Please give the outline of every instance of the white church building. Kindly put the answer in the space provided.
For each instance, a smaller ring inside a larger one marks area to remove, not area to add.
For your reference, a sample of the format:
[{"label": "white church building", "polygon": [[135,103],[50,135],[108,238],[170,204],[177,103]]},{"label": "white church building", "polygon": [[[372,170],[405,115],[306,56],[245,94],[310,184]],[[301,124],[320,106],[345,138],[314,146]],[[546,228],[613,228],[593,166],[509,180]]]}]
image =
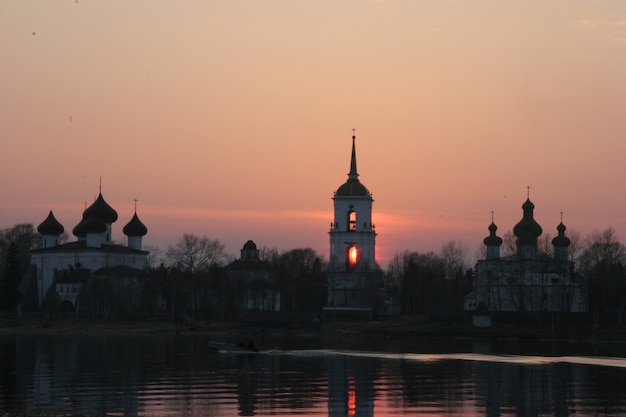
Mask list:
[{"label": "white church building", "polygon": [[544,231],[534,218],[534,205],[528,197],[522,205],[523,217],[514,227],[513,232],[516,238],[516,253],[508,256],[500,256],[500,248],[503,242],[502,238],[496,235],[497,227],[493,220],[488,228],[490,234],[483,241],[486,248],[486,257],[476,262],[476,290],[465,297],[465,310],[476,312],[482,315],[497,313],[501,315],[516,313],[517,318],[521,314],[532,314],[581,313],[587,311],[586,292],[580,277],[575,272],[574,263],[567,252],[571,242],[565,234],[566,228],[562,221],[556,227],[558,235],[552,239],[553,256],[538,251],[538,239]]},{"label": "white church building", "polygon": [[147,234],[147,228],[138,218],[136,211],[129,222],[123,227],[123,232],[127,237],[127,246],[112,242],[112,225],[118,218],[118,213],[103,199],[101,192],[94,203],[85,209],[81,220],[73,230],[77,240],[65,243],[59,243],[59,238],[65,229],[57,220],[51,210],[48,216],[37,228],[42,237],[42,247],[31,251],[31,261],[36,270],[36,282],[39,306],[41,306],[49,292],[54,291],[61,302],[69,302],[74,308],[83,282],[65,279],[74,270],[96,271],[105,268],[123,266],[139,270],[147,270],[149,252],[142,249],[142,237]]}]

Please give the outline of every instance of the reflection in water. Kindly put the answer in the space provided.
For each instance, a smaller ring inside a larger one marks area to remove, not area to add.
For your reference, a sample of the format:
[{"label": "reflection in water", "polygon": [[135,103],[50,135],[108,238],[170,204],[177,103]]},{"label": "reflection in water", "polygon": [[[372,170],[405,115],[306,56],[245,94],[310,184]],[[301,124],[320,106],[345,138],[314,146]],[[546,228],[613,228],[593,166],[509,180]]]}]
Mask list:
[{"label": "reflection in water", "polygon": [[361,352],[346,350],[286,350],[264,351],[257,355],[208,353],[208,340],[199,336],[117,338],[93,336],[74,339],[67,337],[21,337],[0,339],[0,410],[59,411],[92,414],[163,416],[247,415],[252,416],[305,414],[309,416],[385,416],[423,414],[438,416],[531,416],[546,415],[565,416],[626,415],[626,359],[588,356],[568,356],[508,355],[469,353],[430,354]]}]

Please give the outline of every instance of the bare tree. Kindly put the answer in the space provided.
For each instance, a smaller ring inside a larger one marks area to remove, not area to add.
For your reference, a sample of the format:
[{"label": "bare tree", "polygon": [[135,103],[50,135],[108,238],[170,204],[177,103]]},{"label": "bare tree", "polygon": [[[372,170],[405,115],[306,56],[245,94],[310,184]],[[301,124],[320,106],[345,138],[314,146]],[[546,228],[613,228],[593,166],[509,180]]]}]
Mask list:
[{"label": "bare tree", "polygon": [[609,264],[622,264],[626,263],[626,247],[619,242],[616,231],[611,228],[601,231],[595,230],[588,235],[584,241],[582,250],[578,260],[578,268],[582,273],[586,273],[590,271],[597,265],[603,262]]},{"label": "bare tree", "polygon": [[451,240],[443,245],[441,251],[441,257],[444,263],[445,272],[447,280],[453,279],[461,270],[461,274],[467,267],[467,250],[461,241]]},{"label": "bare tree", "polygon": [[272,263],[277,279],[277,283],[281,291],[281,307],[283,311],[315,311],[319,309],[326,303],[327,297],[326,275],[327,265],[326,261],[312,248],[298,248],[281,253]]},{"label": "bare tree", "polygon": [[515,255],[517,252],[517,244],[516,242],[517,238],[510,229],[503,236],[503,243],[501,247],[501,256],[505,257],[508,256]]},{"label": "bare tree", "polygon": [[262,261],[266,261],[271,263],[276,262],[280,256],[280,253],[276,247],[270,247],[272,248],[266,247],[265,246],[260,249],[259,258]]},{"label": "bare tree", "polygon": [[143,249],[149,252],[148,261],[150,268],[156,268],[160,265],[165,263],[164,254],[160,247],[156,246],[146,245]]},{"label": "bare tree", "polygon": [[626,283],[624,267],[626,263],[626,247],[620,242],[614,229],[609,228],[600,232],[596,230],[589,235],[585,241],[584,248],[578,260],[579,270],[587,284],[587,288],[589,295],[590,310],[594,313],[594,319],[598,324],[601,314],[619,312],[619,319],[621,323],[623,313],[626,308]]},{"label": "bare tree", "polygon": [[568,231],[567,235],[571,242],[568,248],[568,254],[569,260],[576,261],[581,256],[583,249],[583,239],[581,235],[578,231],[574,230]]},{"label": "bare tree", "polygon": [[553,249],[552,240],[553,238],[550,233],[544,233],[538,238],[537,247],[537,251],[539,256],[543,256],[550,257],[552,256],[554,251]]},{"label": "bare tree", "polygon": [[168,247],[165,257],[167,264],[188,273],[194,273],[204,271],[208,271],[211,266],[221,266],[228,260],[224,245],[218,239],[210,239],[206,236],[200,237],[190,234],[184,234],[175,244]]},{"label": "bare tree", "polygon": [[24,271],[30,266],[31,250],[41,246],[41,236],[32,224],[18,224],[10,228],[4,229],[0,231],[0,248],[2,262],[6,258],[7,250],[11,245],[15,245],[15,255],[19,262],[21,270]]}]

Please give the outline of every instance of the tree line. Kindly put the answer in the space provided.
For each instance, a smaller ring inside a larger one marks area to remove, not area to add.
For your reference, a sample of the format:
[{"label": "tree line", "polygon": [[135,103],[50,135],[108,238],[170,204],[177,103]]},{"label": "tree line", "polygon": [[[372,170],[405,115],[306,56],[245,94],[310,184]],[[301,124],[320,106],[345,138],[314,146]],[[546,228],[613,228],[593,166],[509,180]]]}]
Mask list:
[{"label": "tree line", "polygon": [[[114,285],[115,276],[99,278],[98,285],[91,286],[94,305],[119,304],[108,309],[109,314],[116,310],[125,315],[153,314],[156,310],[164,308],[173,314],[184,311],[209,318],[230,319],[238,313],[238,288],[226,278],[224,267],[234,259],[227,254],[223,243],[218,240],[186,233],[163,252],[158,248],[150,248],[150,268],[137,286],[142,300],[134,311],[123,311],[124,298],[108,296],[107,300],[97,298],[110,293],[105,285]],[[380,283],[392,314],[419,315],[450,319],[462,317],[465,296],[476,286],[471,254],[461,242],[453,240],[444,244],[439,251],[419,252],[406,250],[393,255],[385,270],[379,269]],[[569,256],[576,266],[576,277],[587,291],[589,311],[595,319],[607,314],[621,314],[626,308],[626,248],[612,227],[601,231],[594,231],[584,237],[575,232],[567,233],[571,241]],[[260,258],[270,266],[281,294],[281,311],[319,311],[327,303],[326,260],[312,248],[300,248],[283,251],[273,248],[260,248]],[[19,286],[23,276],[30,268],[30,251],[41,246],[41,237],[32,224],[20,224],[0,230],[0,306],[10,312],[19,301]],[[515,237],[511,231],[503,235],[502,257],[515,253]],[[551,237],[545,233],[538,243],[539,256],[551,256]],[[473,257],[484,259],[484,249]],[[166,305],[156,305],[159,299]]]}]

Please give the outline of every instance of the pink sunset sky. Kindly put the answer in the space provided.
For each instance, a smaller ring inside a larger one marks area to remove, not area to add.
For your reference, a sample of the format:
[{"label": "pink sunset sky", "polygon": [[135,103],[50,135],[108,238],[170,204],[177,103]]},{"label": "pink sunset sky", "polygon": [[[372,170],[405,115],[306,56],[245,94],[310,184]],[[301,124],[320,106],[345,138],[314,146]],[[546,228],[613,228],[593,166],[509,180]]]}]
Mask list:
[{"label": "pink sunset sky", "polygon": [[220,239],[234,256],[249,238],[260,247],[294,248],[311,247],[327,257],[333,193],[348,177],[352,128],[356,127],[359,179],[373,192],[378,262],[384,265],[396,251],[439,251],[443,243],[457,239],[475,253],[488,233],[492,210],[501,236],[520,220],[528,185],[537,221],[554,237],[561,213],[567,228],[583,234],[612,227],[626,240],[624,173],[626,150],[626,1],[542,1],[348,0],[178,1],[164,0],[54,1],[4,0],[0,6],[0,229],[24,222],[38,225],[51,210],[69,233],[80,220],[83,208],[97,197],[101,177],[103,197],[120,215],[113,227],[113,239],[123,240],[122,227],[131,219],[136,198],[138,215],[150,230],[143,244],[165,248],[185,233]]}]

